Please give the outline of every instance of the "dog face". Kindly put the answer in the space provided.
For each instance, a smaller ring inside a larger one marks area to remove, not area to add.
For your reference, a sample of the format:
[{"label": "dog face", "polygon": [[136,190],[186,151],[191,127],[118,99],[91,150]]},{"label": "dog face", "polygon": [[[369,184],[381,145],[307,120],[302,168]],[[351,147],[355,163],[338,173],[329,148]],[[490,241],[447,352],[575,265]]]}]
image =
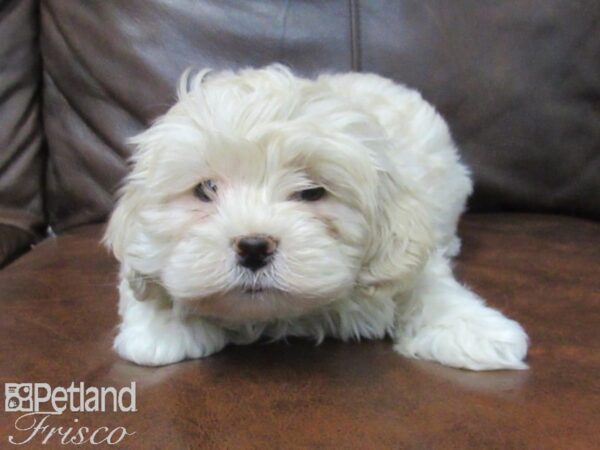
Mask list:
[{"label": "dog face", "polygon": [[[348,99],[333,93],[326,81],[297,79],[283,68],[271,68],[213,75],[199,74],[190,84],[184,76],[177,104],[151,128],[132,140],[138,149],[133,158],[134,165],[108,227],[106,240],[123,266],[123,274],[137,287],[150,281],[163,287],[173,301],[182,302],[202,315],[233,322],[258,321],[296,317],[319,308],[359,289],[370,290],[407,284],[424,262],[430,241],[426,218],[415,194],[388,160],[389,143],[383,130],[373,117]],[[139,300],[153,290],[133,288]]]}]

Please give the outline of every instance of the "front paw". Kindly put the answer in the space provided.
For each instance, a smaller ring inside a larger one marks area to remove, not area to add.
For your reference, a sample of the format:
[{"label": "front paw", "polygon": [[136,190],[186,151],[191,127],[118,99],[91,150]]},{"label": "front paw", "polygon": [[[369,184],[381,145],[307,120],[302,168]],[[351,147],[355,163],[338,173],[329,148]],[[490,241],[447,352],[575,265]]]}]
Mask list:
[{"label": "front paw", "polygon": [[475,314],[449,317],[442,321],[427,325],[413,333],[400,335],[395,347],[398,352],[409,357],[436,361],[449,366],[473,370],[487,370],[510,369],[522,370],[529,368],[523,361],[527,352],[528,338],[522,327],[516,322],[507,318],[497,311],[488,308]]},{"label": "front paw", "polygon": [[186,322],[171,320],[166,323],[121,324],[119,332],[115,339],[114,348],[121,357],[141,365],[152,366],[158,366],[170,364],[189,359],[205,357],[222,349],[226,343],[225,334],[223,330],[211,324],[200,321]]}]

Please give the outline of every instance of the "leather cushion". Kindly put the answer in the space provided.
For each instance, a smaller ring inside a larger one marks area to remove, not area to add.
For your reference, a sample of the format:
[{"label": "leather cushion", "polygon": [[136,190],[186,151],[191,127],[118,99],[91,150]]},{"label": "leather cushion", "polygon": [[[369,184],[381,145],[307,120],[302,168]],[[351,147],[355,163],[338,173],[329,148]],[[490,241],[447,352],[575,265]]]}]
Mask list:
[{"label": "leather cushion", "polygon": [[0,268],[9,263],[20,254],[28,249],[35,238],[32,234],[20,228],[0,223]]},{"label": "leather cushion", "polygon": [[32,0],[9,0],[0,2],[0,227],[2,224],[1,238],[0,265],[32,242],[43,233],[45,221],[43,206],[43,172],[44,156],[42,152],[42,128],[40,110],[41,61],[38,46],[38,37],[37,2]]},{"label": "leather cushion", "polygon": [[361,2],[361,21],[363,70],[378,72],[419,88],[449,121],[455,138],[474,173],[475,192],[470,205],[472,210],[483,211],[511,210],[557,212],[581,215],[600,219],[600,9],[598,1],[538,0],[488,2],[429,0],[389,2],[385,1]]},{"label": "leather cushion", "polygon": [[[495,306],[523,324],[531,337],[530,371],[467,372],[403,358],[394,352],[390,341],[337,342],[327,340],[321,347],[299,339],[284,343],[231,346],[211,357],[160,368],[139,367],[119,359],[110,349],[117,322],[116,264],[98,244],[102,226],[81,227],[48,240],[0,272],[0,372],[4,380],[14,382],[45,382],[57,387],[84,380],[88,385],[119,387],[137,381],[137,413],[67,413],[50,419],[53,425],[72,426],[75,417],[81,426],[124,426],[137,433],[123,442],[125,448],[399,448],[596,448],[600,438],[600,378],[600,314],[599,305],[600,224],[583,220],[539,215],[484,214],[467,216],[462,223],[463,251],[456,266],[459,277]],[[18,414],[0,414],[0,436],[15,435],[14,421]]]}]

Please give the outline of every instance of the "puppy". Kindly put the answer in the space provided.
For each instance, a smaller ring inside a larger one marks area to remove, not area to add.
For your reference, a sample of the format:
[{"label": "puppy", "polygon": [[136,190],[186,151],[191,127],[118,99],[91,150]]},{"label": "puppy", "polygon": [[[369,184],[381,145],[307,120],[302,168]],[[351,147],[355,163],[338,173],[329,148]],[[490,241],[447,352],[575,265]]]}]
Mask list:
[{"label": "puppy", "polygon": [[471,370],[524,369],[528,338],[519,324],[485,305],[482,299],[454,279],[450,259],[458,253],[457,222],[472,188],[469,171],[461,162],[445,122],[417,92],[373,74],[324,75],[312,80],[296,77],[287,69],[277,65],[259,69],[214,73],[206,71],[182,78],[176,104],[146,131],[134,138],[133,170],[127,179],[103,239],[121,263],[119,312],[122,319],[114,347],[121,357],[143,365],[162,365],[216,353],[229,343],[250,343],[264,336],[277,339],[297,335],[321,341],[328,336],[343,340],[391,337],[398,354]]}]

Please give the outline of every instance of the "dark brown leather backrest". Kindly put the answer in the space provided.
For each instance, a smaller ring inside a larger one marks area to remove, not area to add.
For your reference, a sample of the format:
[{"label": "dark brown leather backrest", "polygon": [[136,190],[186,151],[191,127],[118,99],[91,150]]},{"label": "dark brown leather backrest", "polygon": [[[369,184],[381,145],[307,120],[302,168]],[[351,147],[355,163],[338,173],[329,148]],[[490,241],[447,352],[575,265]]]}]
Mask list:
[{"label": "dark brown leather backrest", "polygon": [[452,131],[475,175],[476,191],[470,207],[476,210],[514,210],[556,212],[600,218],[600,3],[596,0],[523,0],[517,1],[435,0],[362,2],[361,18],[363,70],[378,72],[418,88],[449,120]]},{"label": "dark brown leather backrest", "polygon": [[271,0],[168,2],[156,0],[90,0],[83,2],[57,0],[41,3],[41,45],[44,64],[44,121],[50,151],[47,171],[48,209],[53,227],[59,230],[80,224],[104,219],[114,203],[114,192],[127,170],[125,161],[130,152],[124,140],[140,131],[173,103],[176,80],[185,68],[261,66],[279,60],[301,74],[313,74],[326,70],[346,71],[354,69],[377,72],[418,89],[445,115],[475,175],[477,189],[471,205],[475,210],[520,210],[564,212],[600,218],[600,167],[600,111],[598,107],[600,60],[600,14],[597,1],[538,0],[489,2],[463,1],[277,1]]},{"label": "dark brown leather backrest", "polygon": [[42,127],[40,111],[41,62],[38,47],[38,2],[33,0],[5,0],[0,3],[0,265],[11,255],[27,247],[44,229],[45,220],[42,201],[43,197],[43,180]]}]

